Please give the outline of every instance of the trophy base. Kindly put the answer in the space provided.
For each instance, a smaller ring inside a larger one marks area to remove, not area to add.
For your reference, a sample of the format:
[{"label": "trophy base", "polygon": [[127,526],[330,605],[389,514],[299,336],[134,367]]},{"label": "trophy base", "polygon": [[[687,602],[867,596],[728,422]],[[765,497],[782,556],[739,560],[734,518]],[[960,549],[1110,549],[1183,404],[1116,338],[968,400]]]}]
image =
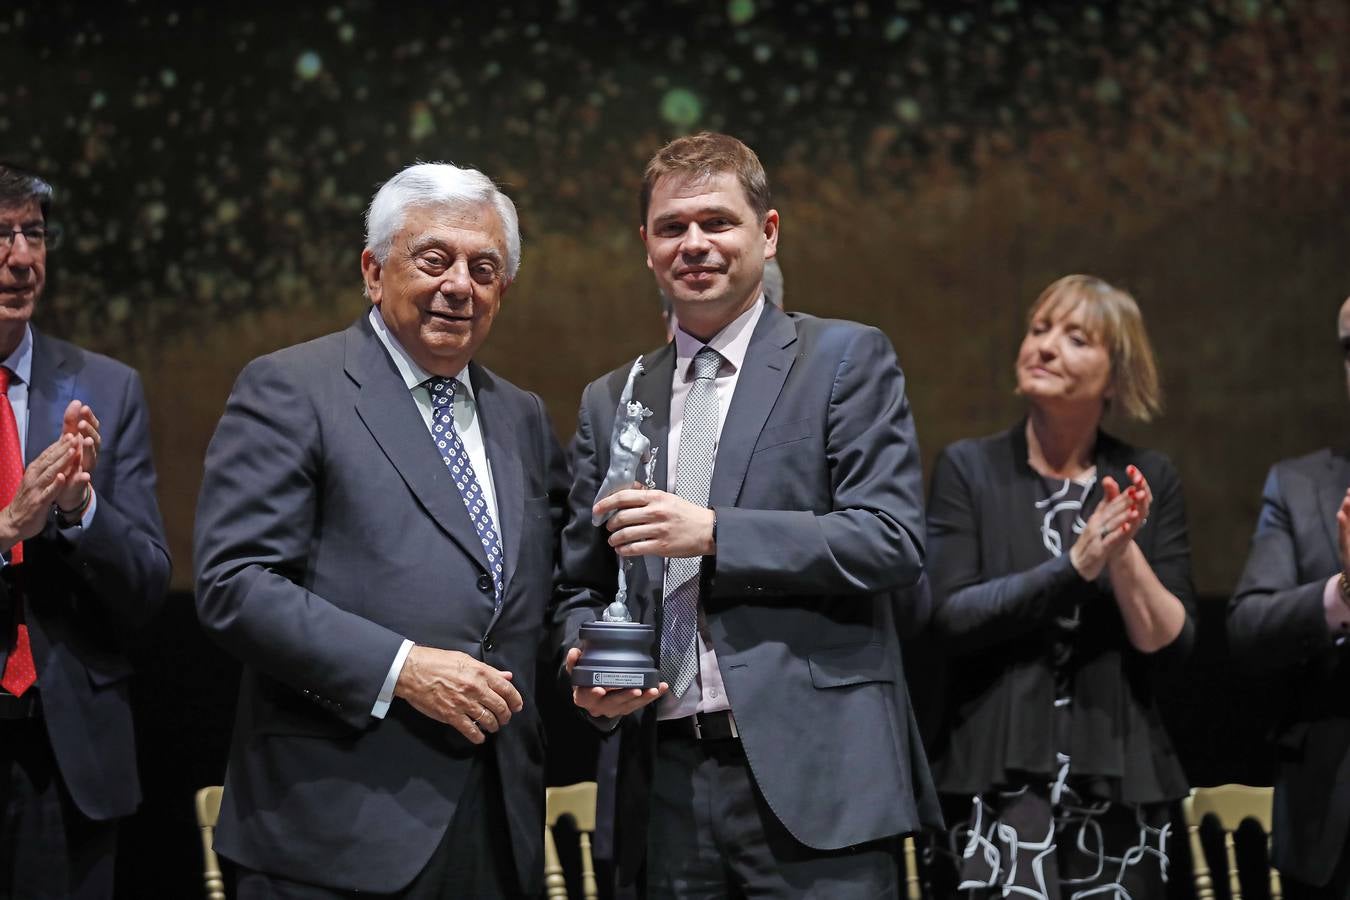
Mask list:
[{"label": "trophy base", "polygon": [[651,648],[655,640],[655,626],[638,623],[596,621],[582,625],[580,631],[583,654],[571,673],[571,682],[574,686],[613,689],[646,689],[658,687],[661,681],[660,671],[653,663]]}]

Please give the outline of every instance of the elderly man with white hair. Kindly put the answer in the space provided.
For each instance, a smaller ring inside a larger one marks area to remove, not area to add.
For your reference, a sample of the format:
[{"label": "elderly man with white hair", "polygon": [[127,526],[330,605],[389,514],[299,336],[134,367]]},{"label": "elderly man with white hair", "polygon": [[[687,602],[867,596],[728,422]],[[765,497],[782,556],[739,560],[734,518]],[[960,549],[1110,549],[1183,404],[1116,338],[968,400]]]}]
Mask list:
[{"label": "elderly man with white hair", "polygon": [[382,896],[413,898],[534,896],[542,883],[543,750],[534,678],[567,482],[563,459],[541,401],[474,362],[519,266],[520,242],[514,204],[481,172],[442,164],[416,164],[380,188],[369,208],[361,267],[371,308],[346,330],[260,357],[241,372],[208,451],[195,531],[197,604],[202,625],[245,666],[215,847],[239,866],[238,897]]}]

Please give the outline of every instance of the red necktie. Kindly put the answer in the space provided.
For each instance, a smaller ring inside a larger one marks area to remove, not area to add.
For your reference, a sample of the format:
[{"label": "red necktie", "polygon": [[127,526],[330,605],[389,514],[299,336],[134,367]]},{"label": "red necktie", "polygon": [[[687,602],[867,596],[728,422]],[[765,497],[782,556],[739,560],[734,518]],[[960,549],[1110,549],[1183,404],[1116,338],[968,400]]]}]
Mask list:
[{"label": "red necktie", "polygon": [[[24,469],[17,424],[7,391],[13,374],[7,367],[0,367],[0,508],[10,503],[18,492]],[[22,620],[22,598],[16,603],[18,610],[15,640],[6,660],[0,686],[15,696],[22,695],[36,680],[35,666],[31,651],[27,626]],[[10,550],[10,565],[17,565],[23,562],[23,542],[18,542]]]}]

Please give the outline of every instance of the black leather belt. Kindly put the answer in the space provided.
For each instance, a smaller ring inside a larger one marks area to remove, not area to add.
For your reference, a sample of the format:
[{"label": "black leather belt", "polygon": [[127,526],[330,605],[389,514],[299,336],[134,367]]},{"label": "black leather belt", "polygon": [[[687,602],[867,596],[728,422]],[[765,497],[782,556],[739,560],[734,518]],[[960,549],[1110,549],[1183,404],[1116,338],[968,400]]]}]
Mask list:
[{"label": "black leather belt", "polygon": [[676,737],[699,741],[714,741],[739,740],[740,736],[734,717],[729,710],[701,713],[676,719],[659,720],[658,725],[658,736],[663,737]]},{"label": "black leather belt", "polygon": [[16,696],[0,689],[0,720],[17,720],[37,718],[41,717],[41,707],[36,689],[28,691],[22,696]]}]

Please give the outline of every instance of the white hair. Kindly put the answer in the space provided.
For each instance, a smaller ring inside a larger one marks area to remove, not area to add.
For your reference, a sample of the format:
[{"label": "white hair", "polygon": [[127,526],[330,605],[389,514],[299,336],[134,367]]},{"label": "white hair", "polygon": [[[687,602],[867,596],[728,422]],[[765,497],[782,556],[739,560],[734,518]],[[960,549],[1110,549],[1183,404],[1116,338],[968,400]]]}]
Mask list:
[{"label": "white hair", "polygon": [[519,267],[521,244],[517,212],[513,201],[499,190],[492,180],[478,170],[445,163],[417,163],[400,171],[379,188],[366,211],[366,247],[382,266],[387,264],[394,237],[402,226],[408,209],[415,208],[491,205],[501,220],[506,241],[506,277],[513,280]]}]

